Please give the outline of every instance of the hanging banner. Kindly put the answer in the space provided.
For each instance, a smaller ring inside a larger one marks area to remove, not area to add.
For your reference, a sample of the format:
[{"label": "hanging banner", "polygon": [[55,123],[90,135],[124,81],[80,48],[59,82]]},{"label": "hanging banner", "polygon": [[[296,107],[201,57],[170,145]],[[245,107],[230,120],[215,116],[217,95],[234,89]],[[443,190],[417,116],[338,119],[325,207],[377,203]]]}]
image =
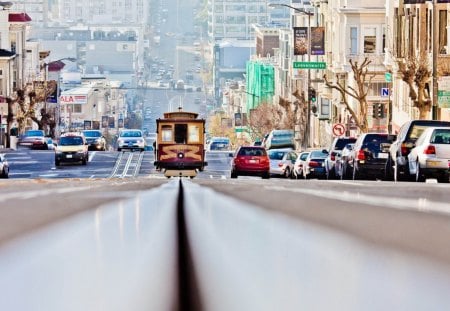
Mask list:
[{"label": "hanging banner", "polygon": [[325,28],[323,27],[312,27],[311,30],[311,55],[325,55]]},{"label": "hanging banner", "polygon": [[107,128],[108,126],[109,117],[105,115],[103,116],[102,117],[102,128]]},{"label": "hanging banner", "polygon": [[293,28],[294,34],[294,55],[307,55],[308,53],[308,28],[306,27],[295,27]]}]

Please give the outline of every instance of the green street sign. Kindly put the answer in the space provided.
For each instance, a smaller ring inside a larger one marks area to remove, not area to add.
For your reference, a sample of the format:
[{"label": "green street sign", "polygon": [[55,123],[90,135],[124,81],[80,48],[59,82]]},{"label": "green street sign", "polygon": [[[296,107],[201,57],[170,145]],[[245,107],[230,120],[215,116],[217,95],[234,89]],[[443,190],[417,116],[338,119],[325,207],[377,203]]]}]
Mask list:
[{"label": "green street sign", "polygon": [[450,108],[450,91],[448,91],[438,90],[438,107],[441,108]]},{"label": "green street sign", "polygon": [[385,75],[385,81],[388,82],[392,82],[392,73],[388,72],[386,72]]},{"label": "green street sign", "polygon": [[293,62],[293,68],[296,69],[326,69],[326,63],[324,62]]}]

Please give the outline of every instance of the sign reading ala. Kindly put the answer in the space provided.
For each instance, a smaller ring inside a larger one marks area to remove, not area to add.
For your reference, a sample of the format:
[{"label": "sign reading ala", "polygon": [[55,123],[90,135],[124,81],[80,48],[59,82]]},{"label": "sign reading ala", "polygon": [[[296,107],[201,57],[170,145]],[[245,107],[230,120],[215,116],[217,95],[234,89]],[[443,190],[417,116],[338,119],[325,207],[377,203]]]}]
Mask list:
[{"label": "sign reading ala", "polygon": [[87,95],[61,95],[60,98],[60,103],[65,104],[86,104],[87,102]]}]

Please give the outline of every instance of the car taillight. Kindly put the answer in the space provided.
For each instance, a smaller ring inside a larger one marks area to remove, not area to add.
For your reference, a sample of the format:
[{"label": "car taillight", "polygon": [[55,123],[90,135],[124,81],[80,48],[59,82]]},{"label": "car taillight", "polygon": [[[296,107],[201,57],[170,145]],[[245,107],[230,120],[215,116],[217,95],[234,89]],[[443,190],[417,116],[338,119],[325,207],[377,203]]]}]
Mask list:
[{"label": "car taillight", "polygon": [[431,145],[430,145],[424,150],[424,154],[430,154],[428,155],[435,154],[436,154],[435,146]]},{"label": "car taillight", "polygon": [[335,155],[331,154],[333,155],[330,155],[330,157],[331,161],[335,161]]},{"label": "car taillight", "polygon": [[360,160],[365,160],[365,154],[364,150],[359,150],[357,154],[357,159]]},{"label": "car taillight", "polygon": [[270,160],[266,157],[261,157],[260,160],[261,165],[262,164],[266,164],[270,162]]},{"label": "car taillight", "polygon": [[284,164],[281,162],[279,162],[278,165],[279,167],[283,167]]},{"label": "car taillight", "polygon": [[319,167],[320,165],[320,163],[316,161],[310,161],[309,164],[310,167]]}]

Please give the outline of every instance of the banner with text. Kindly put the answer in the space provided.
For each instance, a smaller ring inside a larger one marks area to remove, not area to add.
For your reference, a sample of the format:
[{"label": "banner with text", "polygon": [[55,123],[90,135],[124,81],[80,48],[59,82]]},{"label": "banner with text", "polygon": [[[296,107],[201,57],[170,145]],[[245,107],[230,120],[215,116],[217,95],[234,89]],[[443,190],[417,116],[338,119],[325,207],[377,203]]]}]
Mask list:
[{"label": "banner with text", "polygon": [[308,28],[306,27],[295,27],[293,28],[294,34],[294,55],[307,55],[309,50],[308,43]]}]

